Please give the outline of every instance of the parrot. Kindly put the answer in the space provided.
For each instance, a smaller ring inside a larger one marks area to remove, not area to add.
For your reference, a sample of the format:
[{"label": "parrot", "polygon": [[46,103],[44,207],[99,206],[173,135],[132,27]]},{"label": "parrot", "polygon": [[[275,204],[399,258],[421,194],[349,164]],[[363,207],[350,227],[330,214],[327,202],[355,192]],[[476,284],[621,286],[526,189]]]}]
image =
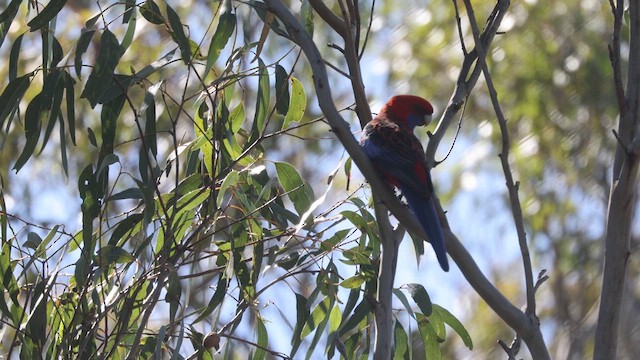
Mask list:
[{"label": "parrot", "polygon": [[434,190],[424,150],[420,141],[413,133],[415,127],[426,125],[430,122],[434,107],[426,100],[416,95],[398,95],[391,98],[374,118],[364,126],[360,146],[387,183],[391,186],[397,188],[405,199],[410,209],[415,215],[427,235],[442,269],[447,272],[449,267],[443,232],[436,210],[434,202]]}]

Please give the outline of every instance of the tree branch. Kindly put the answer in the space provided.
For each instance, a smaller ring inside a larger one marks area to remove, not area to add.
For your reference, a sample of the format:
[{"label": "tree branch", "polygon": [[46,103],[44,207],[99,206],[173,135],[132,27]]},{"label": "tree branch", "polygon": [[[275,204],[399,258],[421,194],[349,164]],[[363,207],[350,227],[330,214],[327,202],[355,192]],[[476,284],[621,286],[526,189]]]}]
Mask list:
[{"label": "tree branch", "polygon": [[[472,51],[465,55],[454,91],[444,112],[441,117],[435,130],[429,140],[426,151],[426,156],[431,167],[438,163],[435,160],[435,153],[450,126],[454,122],[456,113],[461,109],[468,96],[475,85],[482,71],[477,62],[478,56],[478,51],[474,48]],[[480,43],[484,48],[488,48],[496,34],[500,24],[510,5],[510,0],[498,0],[492,12],[489,16],[484,30],[480,36]]]},{"label": "tree branch", "polygon": [[[264,0],[270,11],[283,23],[294,42],[302,49],[308,60],[313,73],[313,80],[319,105],[335,135],[369,182],[376,197],[409,231],[423,238],[428,238],[414,216],[395,196],[391,190],[382,180],[362,150],[351,132],[347,123],[336,109],[331,93],[324,61],[313,41],[292,13],[279,0]],[[517,332],[521,334],[530,347],[539,348],[544,343],[538,332],[534,331],[537,325],[521,311],[507,300],[484,275],[468,252],[451,231],[439,203],[436,198],[449,253],[473,288],[502,319]],[[500,1],[494,11],[488,28],[497,28],[495,21],[502,19],[503,13],[509,5],[507,1]],[[484,43],[495,35],[495,30],[492,34],[485,30],[482,39]],[[469,78],[469,82],[477,82],[477,76],[472,74]],[[469,62],[465,66],[470,68],[473,62]],[[460,94],[456,92],[454,99]],[[465,82],[464,86],[472,84]],[[480,71],[478,67],[478,77]]]},{"label": "tree branch", "polygon": [[497,95],[486,61],[486,52],[480,38],[478,26],[476,22],[473,8],[469,0],[464,0],[465,6],[476,45],[475,48],[478,54],[478,62],[484,75],[489,93],[502,135],[502,145],[500,157],[510,200],[512,213],[517,233],[523,264],[525,275],[526,295],[527,301],[526,314],[531,321],[532,325],[529,330],[531,335],[540,340],[535,350],[530,342],[532,338],[523,337],[529,348],[532,354],[535,354],[534,358],[550,358],[548,352],[541,335],[538,322],[536,315],[536,309],[535,292],[532,267],[526,236],[521,206],[518,193],[518,185],[514,181],[509,162],[510,141],[507,127],[507,123],[498,100]]},{"label": "tree branch", "polygon": [[610,192],[605,242],[604,267],[598,321],[596,327],[593,359],[600,360],[616,358],[620,318],[630,250],[631,228],[635,210],[638,173],[638,158],[636,144],[640,142],[637,133],[640,110],[640,41],[640,5],[635,1],[629,1],[629,49],[626,93],[620,100],[621,84],[620,58],[619,34],[624,10],[624,0],[618,0],[616,6],[611,2],[614,17],[613,44],[610,48],[610,52],[614,74],[615,87],[620,107],[620,115],[618,129],[618,142],[613,170],[613,179]]}]

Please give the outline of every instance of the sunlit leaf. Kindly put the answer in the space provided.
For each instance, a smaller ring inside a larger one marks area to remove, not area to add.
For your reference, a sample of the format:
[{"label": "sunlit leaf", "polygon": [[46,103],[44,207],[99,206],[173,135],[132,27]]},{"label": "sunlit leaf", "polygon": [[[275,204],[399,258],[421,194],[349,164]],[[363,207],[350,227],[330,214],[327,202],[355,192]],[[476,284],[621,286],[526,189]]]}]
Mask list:
[{"label": "sunlit leaf", "polygon": [[304,112],[306,108],[307,100],[305,92],[303,87],[300,81],[295,78],[291,78],[292,87],[291,92],[291,98],[288,110],[284,121],[283,128],[287,128],[290,123],[294,122],[298,122],[303,118]]},{"label": "sunlit leaf", "polygon": [[416,312],[417,318],[419,331],[424,345],[425,359],[434,360],[439,360],[441,357],[441,352],[439,344],[439,339],[426,316]]},{"label": "sunlit leaf", "polygon": [[471,337],[462,323],[446,309],[438,305],[433,304],[433,310],[439,314],[444,322],[448,325],[460,336],[463,341],[465,345],[469,350],[473,350],[473,342]]},{"label": "sunlit leaf", "polygon": [[265,326],[263,321],[259,315],[256,319],[256,324],[257,346],[254,353],[253,360],[264,360],[266,356],[266,349],[268,345],[268,334]]}]

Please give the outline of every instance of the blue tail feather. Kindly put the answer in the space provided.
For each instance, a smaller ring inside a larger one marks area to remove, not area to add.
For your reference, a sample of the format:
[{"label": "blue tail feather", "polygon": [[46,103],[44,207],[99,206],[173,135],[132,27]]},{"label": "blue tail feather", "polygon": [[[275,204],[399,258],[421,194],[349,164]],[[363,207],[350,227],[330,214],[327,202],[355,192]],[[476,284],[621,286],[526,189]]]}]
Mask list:
[{"label": "blue tail feather", "polygon": [[443,231],[436,211],[435,206],[431,197],[424,197],[405,187],[400,190],[406,199],[410,208],[414,213],[425,231],[434,250],[441,267],[445,271],[449,270],[448,258],[447,257]]}]

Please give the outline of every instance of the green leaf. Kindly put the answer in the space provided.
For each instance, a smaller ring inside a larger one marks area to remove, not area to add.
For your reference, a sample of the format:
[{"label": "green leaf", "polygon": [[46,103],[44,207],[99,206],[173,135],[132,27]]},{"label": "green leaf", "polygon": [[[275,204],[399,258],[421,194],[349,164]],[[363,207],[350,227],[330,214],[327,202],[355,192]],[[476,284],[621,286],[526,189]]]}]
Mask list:
[{"label": "green leaf", "polygon": [[166,10],[169,22],[172,32],[173,36],[173,40],[177,43],[180,49],[183,62],[187,65],[191,62],[191,47],[188,39],[184,32],[183,26],[177,13],[166,3]]},{"label": "green leaf", "polygon": [[182,292],[182,289],[179,277],[177,271],[171,271],[169,274],[168,281],[166,289],[165,301],[170,304],[170,309],[169,318],[174,320],[180,303],[180,300]]},{"label": "green leaf", "polygon": [[88,48],[92,38],[95,32],[95,30],[82,31],[82,32],[78,41],[76,47],[74,62],[75,71],[78,78],[80,78],[82,67],[82,55],[86,52]]},{"label": "green leaf", "polygon": [[358,274],[353,276],[346,279],[340,283],[340,286],[350,289],[359,288],[366,280],[366,279],[362,274]]},{"label": "green leaf", "polygon": [[57,233],[57,231],[59,227],[59,225],[55,225],[48,233],[45,237],[38,245],[35,250],[35,251],[34,255],[39,258],[42,259],[46,259],[46,250],[48,245]]},{"label": "green leaf", "polygon": [[38,246],[42,241],[41,237],[36,233],[34,232],[29,232],[27,235],[27,239],[24,244],[25,247],[33,249],[36,249]]},{"label": "green leaf", "polygon": [[213,36],[209,47],[203,79],[206,76],[218,58],[223,49],[226,45],[234,30],[236,25],[236,15],[231,12],[231,7],[221,14],[216,30]]},{"label": "green leaf", "polygon": [[264,128],[269,110],[270,88],[270,82],[267,68],[261,58],[259,59],[258,80],[258,89],[256,101],[255,114],[249,144],[253,143],[259,139],[265,129]]},{"label": "green leaf", "polygon": [[276,109],[278,113],[282,115],[286,115],[288,111],[289,107],[290,98],[289,87],[289,75],[283,67],[279,64],[277,64],[275,73],[276,79],[275,85],[276,93]]},{"label": "green leaf", "polygon": [[404,294],[400,289],[393,289],[392,291],[401,302],[404,306],[407,311],[412,318],[416,317],[411,306],[408,301],[408,300]]},{"label": "green leaf", "polygon": [[118,117],[124,105],[126,98],[123,94],[117,98],[107,103],[103,104],[101,115],[102,138],[101,153],[101,158],[107,155],[113,153],[115,143],[117,124]]},{"label": "green leaf", "polygon": [[253,360],[264,360],[266,356],[266,349],[268,345],[268,334],[265,326],[263,321],[260,316],[256,316],[256,324],[257,344],[258,346],[255,351],[253,355]]},{"label": "green leaf", "polygon": [[87,136],[90,143],[95,147],[97,147],[97,141],[96,136],[94,132],[91,127],[88,127],[87,130]]},{"label": "green leaf", "polygon": [[75,133],[76,129],[75,124],[75,88],[74,90],[75,81],[67,71],[63,71],[63,75],[66,92],[67,121],[68,125],[68,129],[71,140],[74,145],[76,145],[76,137]]},{"label": "green leaf", "polygon": [[161,12],[157,4],[152,0],[146,0],[144,4],[140,8],[141,15],[149,22],[157,25],[164,24],[165,20],[161,13]]},{"label": "green leaf", "polygon": [[469,334],[463,324],[454,316],[446,309],[438,305],[433,304],[433,308],[434,312],[438,313],[442,320],[454,330],[461,338],[466,346],[471,350],[473,349],[473,342]]},{"label": "green leaf", "polygon": [[126,236],[130,238],[141,230],[139,226],[143,218],[143,214],[139,213],[135,213],[130,215],[126,218],[118,223],[111,236],[109,240],[109,245],[120,246],[126,243],[126,240],[122,242],[120,240]]},{"label": "green leaf", "polygon": [[30,21],[27,24],[32,32],[37,30],[48,24],[48,22],[56,16],[64,6],[67,0],[51,0],[38,14]]},{"label": "green leaf", "polygon": [[50,63],[50,67],[53,67],[57,65],[62,59],[64,54],[63,55],[63,50],[60,44],[56,38],[52,33],[48,33],[48,38],[50,42],[50,49],[52,53],[52,57]]},{"label": "green leaf", "polygon": [[24,1],[20,0],[12,0],[5,9],[0,15],[0,46],[2,46],[3,42],[14,19],[20,6],[20,4]]},{"label": "green leaf", "polygon": [[[208,304],[204,309],[200,315],[194,320],[194,324],[199,322],[206,318],[221,304],[225,297],[228,283],[225,276],[220,276],[214,294],[211,298]],[[222,255],[220,258],[224,258]]]},{"label": "green leaf", "polygon": [[407,286],[412,297],[422,312],[423,315],[427,316],[431,315],[432,311],[432,304],[429,296],[425,288],[420,284],[413,283],[405,285]]},{"label": "green leaf", "polygon": [[329,317],[329,334],[335,333],[339,328],[341,324],[342,316],[342,315],[339,307],[337,303],[332,309],[330,314]]},{"label": "green leaf", "polygon": [[232,134],[236,134],[241,128],[245,120],[245,112],[243,103],[240,103],[231,113],[229,117],[230,129]]},{"label": "green leaf", "polygon": [[115,263],[126,264],[133,262],[135,259],[131,254],[122,248],[114,245],[106,245],[99,249],[96,256],[96,263],[101,267],[105,268]]},{"label": "green leaf", "polygon": [[304,338],[310,334],[324,322],[325,324],[328,319],[329,314],[330,310],[331,299],[327,296],[312,310],[311,315],[307,320],[303,329],[300,336]]},{"label": "green leaf", "polygon": [[309,317],[310,313],[307,304],[307,299],[302,295],[294,292],[296,299],[296,325],[293,333],[291,342],[292,348],[290,355],[291,358],[293,358],[299,347],[302,341],[301,333]]},{"label": "green leaf", "polygon": [[426,316],[420,313],[416,313],[418,322],[419,331],[422,337],[423,342],[425,351],[425,359],[433,360],[437,360],[441,359],[441,353],[439,345],[439,339]]},{"label": "green leaf", "polygon": [[291,97],[289,108],[284,121],[283,128],[286,128],[292,122],[298,122],[303,118],[304,112],[306,108],[307,100],[305,92],[303,87],[301,83],[298,79],[291,77],[292,84]]},{"label": "green leaf", "polygon": [[105,28],[101,38],[100,50],[95,64],[82,93],[80,98],[87,98],[93,108],[97,104],[107,88],[112,82],[115,69],[123,53],[122,49],[115,35]]},{"label": "green leaf", "polygon": [[396,319],[395,323],[394,336],[394,353],[393,360],[409,360],[410,358],[408,336],[406,332],[399,321]]},{"label": "green leaf", "polygon": [[[40,153],[44,150],[54,126],[56,123],[60,114],[61,106],[65,88],[65,81],[61,70],[53,70],[45,79],[43,90],[46,96],[46,100],[48,104],[44,104],[45,110],[48,110],[48,124],[44,134],[44,138],[41,147]],[[61,118],[61,125],[64,126]]]},{"label": "green leaf", "polygon": [[303,0],[302,3],[300,13],[301,18],[301,22],[304,26],[307,33],[313,38],[314,26],[314,13],[313,9],[308,0]]},{"label": "green leaf", "polygon": [[203,101],[199,106],[195,113],[194,124],[194,131],[196,138],[203,137],[202,141],[198,141],[201,146],[198,146],[202,153],[202,160],[209,176],[213,177],[214,172],[213,163],[214,165],[213,139],[211,138],[212,132],[207,130],[209,126],[210,118],[210,113],[207,104]]},{"label": "green leaf", "polygon": [[[9,71],[8,73],[9,77],[9,81],[13,80],[17,77],[18,65],[20,50],[21,45],[24,34],[20,34],[16,39],[11,47],[9,58]],[[1,45],[1,40],[0,43]]]},{"label": "green leaf", "polygon": [[238,172],[233,169],[225,178],[222,183],[218,191],[217,200],[217,204],[221,205],[224,199],[227,194],[227,190],[237,184],[240,178]]},{"label": "green leaf", "polygon": [[14,169],[18,172],[26,163],[33,153],[37,144],[40,134],[42,119],[47,115],[46,104],[46,96],[41,92],[40,94],[36,95],[27,108],[25,115],[25,132],[26,142],[22,152],[14,165]]},{"label": "green leaf", "polygon": [[299,216],[302,216],[309,208],[313,200],[309,195],[309,193],[303,188],[310,186],[303,181],[298,172],[293,166],[285,162],[276,162],[275,165],[278,177],[279,180],[284,189],[288,194],[290,199],[293,203],[296,210]]},{"label": "green leaf", "polygon": [[18,108],[20,101],[29,87],[30,85],[30,75],[25,75],[12,80],[8,84],[0,96],[0,129],[4,127],[4,122],[6,118]]},{"label": "green leaf", "polygon": [[366,317],[368,315],[373,311],[367,299],[363,299],[356,307],[351,315],[345,323],[343,320],[343,325],[340,331],[341,336],[345,335],[345,334],[358,326]]},{"label": "green leaf", "polygon": [[[122,51],[124,52],[128,49],[131,44],[134,37],[137,20],[137,14],[136,7],[129,4],[126,5],[128,9],[125,13],[125,17],[128,17],[127,21],[128,23],[127,30],[121,44]],[[123,20],[124,22],[124,17]]]}]

